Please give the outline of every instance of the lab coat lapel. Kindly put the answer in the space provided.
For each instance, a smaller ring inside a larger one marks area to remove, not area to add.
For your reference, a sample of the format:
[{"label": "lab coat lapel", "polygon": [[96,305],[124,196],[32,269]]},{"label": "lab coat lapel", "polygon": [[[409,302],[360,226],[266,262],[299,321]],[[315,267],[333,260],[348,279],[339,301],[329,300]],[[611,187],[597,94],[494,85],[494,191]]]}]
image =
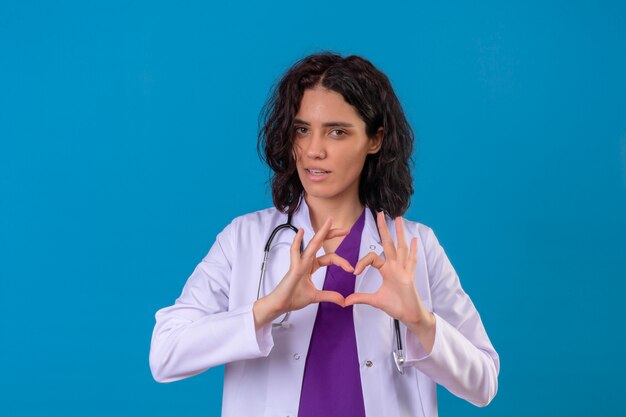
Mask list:
[{"label": "lab coat lapel", "polygon": [[[314,324],[318,309],[320,303],[313,303],[297,311],[293,311],[290,320],[293,325],[292,330],[294,333],[290,339],[290,348],[292,352],[297,352],[302,355],[306,355],[310,341]],[[303,245],[305,249],[314,235],[313,228],[311,224],[308,207],[302,196],[299,205],[293,214],[292,223],[295,227],[304,229]],[[320,267],[312,276],[312,280],[316,288],[321,289],[323,288],[326,272],[326,267]],[[317,254],[318,257],[325,253],[322,247]]]},{"label": "lab coat lapel", "polygon": [[[378,232],[376,220],[369,207],[365,207],[365,225],[362,232],[359,254],[359,260],[366,256],[368,253],[373,252],[380,256],[383,251],[382,243]],[[355,288],[355,292],[374,292],[379,288],[382,279],[378,271],[375,267],[369,265],[356,277]]]},{"label": "lab coat lapel", "polygon": [[[293,216],[293,223],[296,228],[304,228],[304,234],[303,243],[305,249],[313,237],[315,233],[312,226],[308,207],[302,193],[299,205]],[[321,267],[313,274],[312,279],[317,289],[322,289],[324,282],[326,271],[326,267]],[[321,247],[316,254],[318,257],[325,254],[323,247]]]}]

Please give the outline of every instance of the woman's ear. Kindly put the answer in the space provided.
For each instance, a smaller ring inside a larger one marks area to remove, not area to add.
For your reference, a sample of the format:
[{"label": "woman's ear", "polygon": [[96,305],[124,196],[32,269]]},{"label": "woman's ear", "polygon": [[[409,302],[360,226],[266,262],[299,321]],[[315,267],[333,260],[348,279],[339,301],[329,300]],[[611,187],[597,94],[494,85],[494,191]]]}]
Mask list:
[{"label": "woman's ear", "polygon": [[370,139],[370,146],[368,150],[369,155],[370,154],[374,154],[378,152],[382,146],[382,144],[384,137],[384,131],[382,127],[379,127],[375,135],[371,138]]}]

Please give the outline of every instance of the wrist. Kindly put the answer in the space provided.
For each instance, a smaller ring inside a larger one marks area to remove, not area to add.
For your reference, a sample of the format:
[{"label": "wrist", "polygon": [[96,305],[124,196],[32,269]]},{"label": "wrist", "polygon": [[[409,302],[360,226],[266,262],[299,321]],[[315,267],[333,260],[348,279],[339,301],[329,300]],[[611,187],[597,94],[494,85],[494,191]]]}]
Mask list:
[{"label": "wrist", "polygon": [[256,330],[268,323],[274,320],[282,314],[281,310],[279,309],[273,301],[268,295],[261,298],[256,301],[253,306],[253,314],[255,322],[255,326]]},{"label": "wrist", "polygon": [[427,312],[427,314],[422,318],[415,320],[406,323],[407,329],[414,333],[418,338],[423,335],[431,333],[435,329],[436,321],[434,314],[431,312]]}]

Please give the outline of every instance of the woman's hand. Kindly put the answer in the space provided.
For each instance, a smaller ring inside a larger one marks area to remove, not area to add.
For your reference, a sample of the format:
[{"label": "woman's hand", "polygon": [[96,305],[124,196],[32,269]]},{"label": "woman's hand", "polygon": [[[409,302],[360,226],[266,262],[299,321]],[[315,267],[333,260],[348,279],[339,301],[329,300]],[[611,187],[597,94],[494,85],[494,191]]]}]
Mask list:
[{"label": "woman's hand", "polygon": [[380,271],[383,281],[379,289],[374,293],[354,293],[345,298],[345,306],[356,304],[367,304],[385,311],[390,316],[403,322],[418,338],[427,351],[432,350],[432,343],[434,339],[435,318],[433,314],[427,311],[420,298],[414,283],[417,258],[417,238],[411,239],[410,248],[407,246],[402,217],[396,217],[395,222],[398,245],[397,250],[387,227],[383,212],[379,212],[377,216],[378,227],[381,234],[385,260],[372,251],[357,262],[354,272],[355,276],[360,274],[367,265],[371,265]]},{"label": "woman's hand", "polygon": [[350,231],[346,229],[331,229],[332,220],[329,216],[324,225],[318,230],[301,255],[300,249],[304,233],[303,229],[299,229],[292,243],[290,250],[290,267],[287,273],[273,291],[256,302],[253,308],[255,323],[257,329],[268,322],[272,321],[284,313],[301,309],[310,304],[324,301],[332,302],[344,307],[344,297],[339,293],[334,291],[318,290],[312,280],[312,274],[322,266],[336,265],[348,272],[353,272],[354,269],[347,260],[333,253],[328,253],[320,257],[315,256],[325,240],[347,235]]}]

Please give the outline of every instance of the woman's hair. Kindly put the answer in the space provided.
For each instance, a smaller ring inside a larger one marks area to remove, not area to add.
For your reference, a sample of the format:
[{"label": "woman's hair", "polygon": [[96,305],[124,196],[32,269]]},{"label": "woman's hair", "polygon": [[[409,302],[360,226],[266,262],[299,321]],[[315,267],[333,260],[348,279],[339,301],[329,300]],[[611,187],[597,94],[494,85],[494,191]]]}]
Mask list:
[{"label": "woman's hair", "polygon": [[261,110],[257,148],[260,157],[274,172],[271,181],[273,204],[282,212],[292,214],[297,208],[303,188],[297,172],[293,149],[294,131],[293,120],[298,111],[305,90],[320,86],[341,94],[346,102],[354,107],[365,123],[367,137],[373,137],[379,128],[383,127],[383,139],[381,149],[376,153],[367,155],[359,183],[359,197],[362,204],[377,210],[382,210],[394,218],[405,213],[408,208],[413,190],[411,170],[414,135],[400,104],[387,77],[367,60],[358,56],[343,57],[333,52],[322,52],[305,57],[294,64],[273,88],[270,97]]}]

